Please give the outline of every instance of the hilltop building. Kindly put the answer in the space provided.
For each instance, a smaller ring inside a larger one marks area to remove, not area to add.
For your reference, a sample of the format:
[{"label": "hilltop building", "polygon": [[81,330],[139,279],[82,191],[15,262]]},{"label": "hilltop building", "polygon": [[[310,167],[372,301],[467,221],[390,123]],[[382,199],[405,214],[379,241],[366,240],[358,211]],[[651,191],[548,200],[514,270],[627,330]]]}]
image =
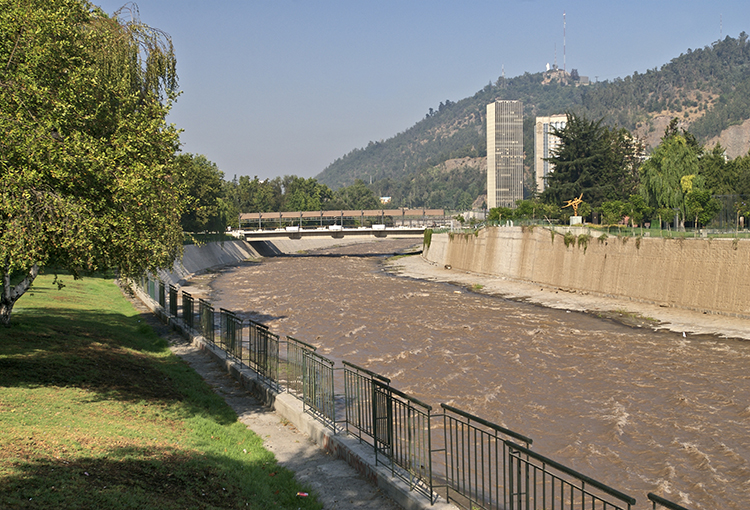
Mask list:
[{"label": "hilltop building", "polygon": [[503,100],[499,100],[487,105],[487,204],[489,208],[501,207],[516,208],[516,201],[523,199],[523,106],[521,101]]},{"label": "hilltop building", "polygon": [[536,117],[534,136],[534,156],[537,193],[543,192],[546,184],[545,177],[554,170],[554,165],[545,159],[551,157],[551,152],[559,145],[560,139],[552,133],[553,129],[561,129],[565,127],[567,120],[567,115],[562,114],[543,117]]}]

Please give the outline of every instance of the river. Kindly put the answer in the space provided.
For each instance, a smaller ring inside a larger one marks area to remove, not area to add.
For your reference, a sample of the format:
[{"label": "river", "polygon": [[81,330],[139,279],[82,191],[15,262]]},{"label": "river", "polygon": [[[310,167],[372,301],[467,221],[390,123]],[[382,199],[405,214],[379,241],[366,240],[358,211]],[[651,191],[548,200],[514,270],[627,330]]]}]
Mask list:
[{"label": "river", "polygon": [[386,240],[243,264],[222,270],[211,283],[211,302],[267,324],[276,334],[292,336],[318,347],[318,352],[336,361],[346,360],[391,378],[393,386],[435,406],[444,402],[533,438],[534,450],[638,499],[637,508],[651,508],[645,493],[654,492],[691,509],[750,509],[750,341],[685,336],[675,333],[634,328],[585,314],[551,309],[476,293],[451,285],[393,276],[382,270],[382,257],[413,244],[413,240]]}]

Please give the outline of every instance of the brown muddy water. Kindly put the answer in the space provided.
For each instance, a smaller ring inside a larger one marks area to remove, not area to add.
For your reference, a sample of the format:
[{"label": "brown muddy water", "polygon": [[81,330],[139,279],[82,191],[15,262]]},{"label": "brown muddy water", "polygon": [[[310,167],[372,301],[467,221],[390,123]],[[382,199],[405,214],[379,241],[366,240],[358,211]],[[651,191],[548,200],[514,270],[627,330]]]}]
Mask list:
[{"label": "brown muddy water", "polygon": [[276,334],[293,336],[318,347],[318,352],[338,362],[346,360],[391,378],[393,386],[435,406],[449,404],[533,438],[534,450],[638,499],[637,508],[652,508],[645,495],[651,491],[692,509],[750,509],[750,342],[698,337],[633,328],[584,314],[555,310],[474,293],[454,286],[388,275],[381,266],[382,256],[414,244],[411,240],[389,240],[272,259],[222,270],[211,283],[213,304],[268,324]]}]

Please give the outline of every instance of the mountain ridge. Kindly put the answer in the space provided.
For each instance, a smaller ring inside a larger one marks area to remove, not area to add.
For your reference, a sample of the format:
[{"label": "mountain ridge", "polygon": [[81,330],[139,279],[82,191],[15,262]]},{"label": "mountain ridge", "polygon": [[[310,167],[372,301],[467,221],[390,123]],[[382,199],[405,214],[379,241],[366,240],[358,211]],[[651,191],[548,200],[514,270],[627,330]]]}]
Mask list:
[{"label": "mountain ridge", "polygon": [[376,192],[389,192],[399,182],[409,184],[430,169],[451,160],[486,157],[485,106],[497,99],[515,99],[524,101],[524,138],[526,181],[530,183],[533,173],[533,123],[536,116],[570,112],[593,119],[603,118],[606,125],[624,127],[643,140],[647,147],[655,147],[671,119],[677,117],[681,127],[691,130],[702,144],[721,143],[731,158],[746,154],[750,146],[750,47],[747,34],[743,32],[736,39],[729,36],[703,48],[687,51],[661,67],[609,81],[581,85],[573,78],[578,72],[565,73],[558,70],[525,74],[512,78],[500,77],[471,96],[455,102],[448,100],[412,126],[384,141],[372,142],[337,159],[316,176],[317,180],[335,189],[352,184],[357,179],[372,179]]}]

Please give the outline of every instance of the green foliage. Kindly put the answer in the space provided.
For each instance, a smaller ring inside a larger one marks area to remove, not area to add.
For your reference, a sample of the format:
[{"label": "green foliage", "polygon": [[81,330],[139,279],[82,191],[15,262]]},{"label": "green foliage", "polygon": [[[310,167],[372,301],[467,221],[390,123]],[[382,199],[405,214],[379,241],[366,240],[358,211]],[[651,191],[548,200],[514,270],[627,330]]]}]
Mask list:
[{"label": "green foliage", "polygon": [[499,222],[503,221],[512,220],[514,215],[514,211],[512,209],[504,207],[498,207],[494,208],[491,208],[488,213],[487,218],[490,221]]},{"label": "green foliage", "polygon": [[591,237],[591,235],[587,234],[582,234],[578,236],[577,240],[577,244],[578,248],[584,247],[583,248],[585,253],[587,249],[589,241],[590,241]]},{"label": "green foliage", "polygon": [[328,205],[333,197],[333,193],[328,186],[319,183],[316,179],[312,178],[306,179],[294,176],[285,176],[282,180],[282,187],[284,191],[283,197],[281,205],[281,210],[288,211],[317,211],[328,209]]},{"label": "green foliage", "polygon": [[553,151],[549,161],[554,164],[555,170],[547,176],[546,188],[541,196],[543,202],[561,205],[566,201],[583,195],[587,203],[597,208],[603,201],[624,199],[637,189],[637,155],[641,151],[636,141],[625,130],[612,130],[602,125],[603,119],[592,121],[585,117],[569,113],[566,126],[554,132],[559,139],[559,144]]},{"label": "green foliage", "polygon": [[210,161],[203,155],[182,154],[176,157],[176,179],[183,191],[184,211],[181,218],[182,229],[187,232],[200,232],[204,231],[223,232],[228,224],[227,209],[222,200],[223,186],[223,173],[218,168],[216,164]]},{"label": "green foliage", "polygon": [[687,181],[683,180],[684,176],[695,176],[699,170],[699,157],[701,149],[690,142],[690,138],[683,135],[666,133],[662,142],[654,151],[651,157],[642,166],[640,170],[641,182],[641,193],[649,207],[656,209],[667,209],[679,211],[683,222],[687,213],[685,197],[688,192],[684,185]]},{"label": "green foliage", "polygon": [[[183,247],[179,220],[182,206],[173,175],[173,157],[178,144],[178,130],[164,122],[176,87],[175,60],[170,39],[166,35],[141,23],[134,15],[125,25],[78,0],[62,0],[54,2],[0,0],[0,148],[0,264],[3,275],[3,291],[0,300],[0,321],[8,325],[14,302],[28,289],[40,266],[52,264],[70,270],[75,276],[116,266],[122,275],[138,275],[147,270],[170,266]],[[16,286],[9,285],[16,272],[28,275]]]},{"label": "green foliage", "polygon": [[368,186],[377,196],[391,196],[393,207],[414,207],[443,208],[453,210],[470,210],[473,202],[478,196],[486,193],[486,173],[481,171],[477,165],[459,167],[449,172],[439,167],[429,167],[399,178],[385,178],[374,182]]},{"label": "green foliage", "polygon": [[423,244],[424,248],[429,248],[431,244],[431,240],[433,232],[433,230],[431,229],[425,229],[424,233]]},{"label": "green foliage", "polygon": [[379,209],[381,205],[379,200],[363,181],[358,179],[350,186],[338,189],[334,194],[333,199],[329,205],[328,210],[366,210]]},{"label": "green foliage", "polygon": [[563,237],[566,248],[570,246],[571,245],[575,245],[576,241],[576,235],[569,231],[565,233]]}]

